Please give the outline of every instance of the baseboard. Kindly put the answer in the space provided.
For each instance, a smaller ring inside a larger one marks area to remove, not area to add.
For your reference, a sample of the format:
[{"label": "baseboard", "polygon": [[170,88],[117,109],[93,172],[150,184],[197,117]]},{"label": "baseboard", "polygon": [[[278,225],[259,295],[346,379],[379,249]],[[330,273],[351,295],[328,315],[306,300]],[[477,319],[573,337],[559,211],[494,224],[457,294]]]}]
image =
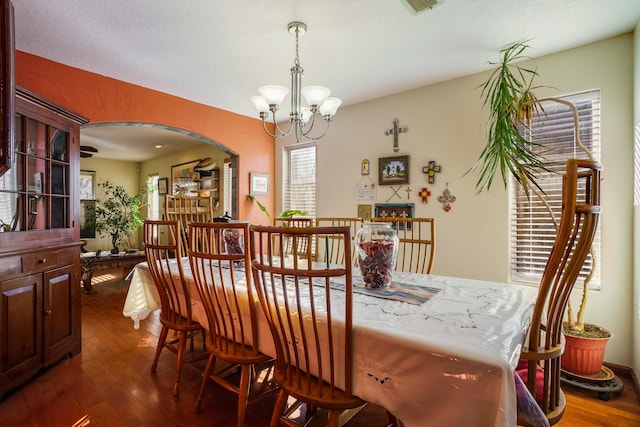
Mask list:
[{"label": "baseboard", "polygon": [[625,366],[611,363],[608,362],[604,362],[604,365],[611,369],[617,376],[628,378],[632,381],[637,392],[640,393],[640,383],[636,374],[634,370],[630,367]]}]

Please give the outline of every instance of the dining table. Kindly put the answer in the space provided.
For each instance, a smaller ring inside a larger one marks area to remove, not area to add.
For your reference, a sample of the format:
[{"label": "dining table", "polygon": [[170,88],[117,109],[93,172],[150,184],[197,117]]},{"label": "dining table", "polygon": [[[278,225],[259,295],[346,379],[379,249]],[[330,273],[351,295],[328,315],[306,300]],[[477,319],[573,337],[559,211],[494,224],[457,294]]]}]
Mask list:
[{"label": "dining table", "polygon": [[[537,292],[535,288],[515,284],[427,274],[395,272],[390,288],[377,290],[365,287],[357,267],[353,270],[353,393],[365,401],[382,406],[403,422],[404,427],[440,426],[515,426],[517,417],[515,370],[529,324]],[[143,262],[136,265],[127,277],[130,283],[123,310],[124,316],[132,318],[135,328],[152,312],[160,308],[160,300],[147,263]],[[187,257],[180,260],[184,268],[185,279],[190,282],[193,317],[203,325],[207,325],[206,315],[200,302]],[[265,316],[259,315],[259,348],[263,353],[276,356]],[[340,292],[331,292],[336,295],[336,304],[340,304]],[[244,269],[234,268],[235,274],[245,274]]]}]

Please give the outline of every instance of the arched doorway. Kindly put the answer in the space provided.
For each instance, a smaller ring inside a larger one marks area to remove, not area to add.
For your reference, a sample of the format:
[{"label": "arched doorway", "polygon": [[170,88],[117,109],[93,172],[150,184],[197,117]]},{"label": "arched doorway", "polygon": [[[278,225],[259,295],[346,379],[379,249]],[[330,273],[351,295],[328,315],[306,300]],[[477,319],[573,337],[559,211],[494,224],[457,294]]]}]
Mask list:
[{"label": "arched doorway", "polygon": [[[148,179],[162,179],[169,183],[168,193],[173,194],[170,184],[172,167],[184,163],[210,158],[218,165],[220,179],[218,192],[215,197],[219,203],[215,216],[223,215],[227,212],[234,218],[238,219],[238,154],[214,140],[190,131],[160,124],[133,122],[106,122],[86,125],[80,129],[80,143],[83,156],[80,163],[81,176],[85,179],[92,176],[96,183],[108,180],[123,186],[132,195],[145,187]],[[142,215],[151,217],[151,211],[164,213],[164,196],[156,194],[148,198],[149,210],[145,209]],[[106,245],[105,239],[97,236],[93,238],[85,236],[88,249],[94,250]]]}]

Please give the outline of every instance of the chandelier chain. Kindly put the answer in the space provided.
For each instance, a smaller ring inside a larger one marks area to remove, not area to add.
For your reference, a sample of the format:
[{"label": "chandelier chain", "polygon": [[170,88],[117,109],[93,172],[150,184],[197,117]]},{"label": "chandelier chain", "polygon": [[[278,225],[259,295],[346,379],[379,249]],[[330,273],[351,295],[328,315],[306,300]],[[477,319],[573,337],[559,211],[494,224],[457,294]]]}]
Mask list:
[{"label": "chandelier chain", "polygon": [[297,67],[298,66],[300,65],[299,56],[299,31],[300,31],[299,27],[296,27],[295,32],[296,46],[294,63]]}]

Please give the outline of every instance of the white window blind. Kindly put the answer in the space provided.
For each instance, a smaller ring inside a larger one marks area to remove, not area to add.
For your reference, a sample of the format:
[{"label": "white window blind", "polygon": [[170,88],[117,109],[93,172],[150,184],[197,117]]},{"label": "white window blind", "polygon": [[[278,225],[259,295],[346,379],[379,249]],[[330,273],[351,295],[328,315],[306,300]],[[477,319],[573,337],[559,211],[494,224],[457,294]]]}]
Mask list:
[{"label": "white window blind", "polygon": [[225,214],[229,212],[229,215],[233,216],[232,207],[232,175],[231,162],[225,159],[223,167],[223,210]]},{"label": "white window blind", "polygon": [[160,219],[160,198],[158,188],[158,184],[159,176],[156,174],[147,176],[147,191],[148,213],[147,215],[149,219],[156,220]]},{"label": "white window blind", "polygon": [[288,210],[295,209],[307,212],[307,216],[315,217],[316,213],[316,148],[315,143],[306,143],[304,144],[297,144],[293,146],[285,147],[284,166],[283,176],[284,178],[283,205],[283,210]]},{"label": "white window blind", "polygon": [[[546,207],[533,193],[528,201],[521,185],[514,181],[511,205],[510,235],[511,247],[511,279],[517,281],[539,283],[556,234],[553,221]],[[589,158],[578,145],[575,138],[573,113],[569,107],[553,101],[548,101],[543,104],[545,113],[533,119],[530,128],[524,132],[526,139],[540,145],[532,145],[532,150],[542,154],[551,172],[541,172],[537,181],[544,192],[557,220],[561,217],[562,175],[566,169],[566,161],[570,158]],[[596,160],[600,161],[600,91],[592,91],[561,98],[574,103],[578,110],[581,141],[593,155]],[[593,261],[589,255],[575,286],[580,286],[591,269]],[[600,263],[596,262],[595,273],[589,284],[592,288],[600,288]],[[600,227],[598,227],[593,246],[596,259],[600,260]]]}]

